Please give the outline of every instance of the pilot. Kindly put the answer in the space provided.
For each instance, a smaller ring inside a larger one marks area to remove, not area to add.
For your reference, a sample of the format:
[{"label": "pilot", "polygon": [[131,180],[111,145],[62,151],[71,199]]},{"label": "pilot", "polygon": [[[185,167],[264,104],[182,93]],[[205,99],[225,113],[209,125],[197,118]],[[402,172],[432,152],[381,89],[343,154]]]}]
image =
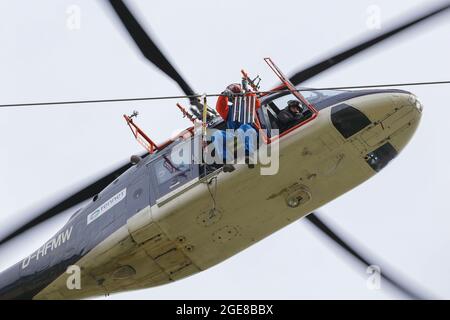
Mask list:
[{"label": "pilot", "polygon": [[251,169],[255,165],[250,163],[250,156],[255,150],[255,145],[257,133],[255,127],[256,111],[260,106],[260,102],[255,93],[245,92],[239,83],[234,83],[227,86],[218,99],[216,105],[216,109],[220,115],[226,122],[227,129],[236,130],[232,134],[230,130],[222,131],[217,131],[213,134],[212,139],[218,157],[224,160],[225,165],[223,167],[223,172],[231,172],[235,169],[233,165],[226,162],[232,161],[234,157],[226,147],[226,141],[234,140],[234,136],[237,135],[241,142],[244,140],[245,154],[245,161]]},{"label": "pilot", "polygon": [[280,129],[285,130],[300,122],[300,121],[303,117],[303,107],[299,100],[289,100],[286,107],[281,111],[279,112],[278,117],[279,120],[282,128]]}]

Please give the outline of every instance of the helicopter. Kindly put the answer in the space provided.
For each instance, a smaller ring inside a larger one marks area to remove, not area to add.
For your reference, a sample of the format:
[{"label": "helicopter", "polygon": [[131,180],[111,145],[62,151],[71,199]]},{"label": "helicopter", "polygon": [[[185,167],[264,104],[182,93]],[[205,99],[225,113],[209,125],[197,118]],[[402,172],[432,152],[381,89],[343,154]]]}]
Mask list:
[{"label": "helicopter", "polygon": [[[304,121],[275,137],[267,137],[280,144],[280,171],[274,176],[260,176],[257,170],[249,170],[244,166],[229,174],[223,174],[220,170],[208,171],[201,164],[191,163],[180,171],[169,172],[166,168],[171,149],[197,137],[193,135],[170,140],[152,152],[139,157],[46,211],[42,215],[2,241],[3,243],[37,223],[86,199],[91,199],[89,203],[77,210],[62,229],[39,249],[0,275],[0,298],[35,299],[80,298],[159,285],[183,278],[206,269],[226,259],[297,219],[305,217],[325,229],[313,212],[318,208],[367,180],[382,169],[401,152],[413,135],[420,121],[422,107],[415,95],[402,90],[316,91],[297,86],[305,80],[410,27],[447,10],[448,4],[377,37],[302,71],[288,78],[272,63],[283,84],[277,90],[262,97],[259,118],[262,128],[271,129],[277,125],[277,114],[288,99],[303,98],[312,108]],[[162,54],[122,1],[110,0],[111,5],[145,56],[178,83],[192,104],[192,111],[200,118],[205,111],[196,94]],[[67,268],[73,265],[79,266],[82,271],[82,290],[70,290],[67,286]],[[223,128],[224,122],[210,114],[207,127]],[[220,195],[211,196],[211,188],[220,188]],[[167,179],[158,181],[158,177],[165,177],[167,173],[176,173]],[[224,201],[225,196],[234,201]],[[158,175],[160,168],[164,174]]]}]

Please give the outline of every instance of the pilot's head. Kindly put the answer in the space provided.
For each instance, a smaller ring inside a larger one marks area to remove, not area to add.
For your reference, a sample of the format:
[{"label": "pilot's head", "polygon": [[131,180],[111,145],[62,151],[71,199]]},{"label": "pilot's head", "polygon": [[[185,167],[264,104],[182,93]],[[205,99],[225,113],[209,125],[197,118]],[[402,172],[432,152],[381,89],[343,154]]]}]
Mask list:
[{"label": "pilot's head", "polygon": [[302,105],[301,107],[300,101],[296,100],[289,100],[288,103],[288,107],[291,113],[298,114],[302,112]]}]

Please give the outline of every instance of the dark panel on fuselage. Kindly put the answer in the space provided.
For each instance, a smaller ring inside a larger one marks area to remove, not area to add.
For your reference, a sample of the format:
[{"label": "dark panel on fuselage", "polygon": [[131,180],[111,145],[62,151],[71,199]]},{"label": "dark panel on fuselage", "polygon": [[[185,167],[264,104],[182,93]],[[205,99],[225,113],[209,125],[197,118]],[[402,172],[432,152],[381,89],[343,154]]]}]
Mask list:
[{"label": "dark panel on fuselage", "polygon": [[366,161],[369,165],[374,171],[378,172],[384,168],[390,161],[396,157],[398,153],[394,147],[388,142],[381,146],[375,150],[367,154]]},{"label": "dark panel on fuselage", "polygon": [[353,107],[349,105],[345,104],[340,104],[331,108],[331,121],[334,126],[341,134],[344,138],[348,138],[357,133],[363,129],[367,126],[371,124],[371,122],[364,113]]}]

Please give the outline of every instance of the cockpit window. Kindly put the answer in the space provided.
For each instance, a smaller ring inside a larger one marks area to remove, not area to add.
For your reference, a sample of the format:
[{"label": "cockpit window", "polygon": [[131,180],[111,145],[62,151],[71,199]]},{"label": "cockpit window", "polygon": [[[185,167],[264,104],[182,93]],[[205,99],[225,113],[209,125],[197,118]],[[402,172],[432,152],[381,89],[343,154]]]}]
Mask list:
[{"label": "cockpit window", "polygon": [[335,90],[309,90],[303,91],[302,89],[301,93],[308,101],[309,102],[314,105],[315,104],[321,101],[340,94],[344,92],[345,91]]},{"label": "cockpit window", "polygon": [[156,188],[157,192],[157,199],[177,189],[198,176],[198,166],[194,164],[194,156],[193,152],[194,144],[193,146],[190,139],[189,139],[181,143],[177,144],[170,148],[165,149],[165,151],[160,153],[155,160],[150,163],[155,175]]},{"label": "cockpit window", "polygon": [[[324,100],[329,98],[347,92],[340,90],[301,90],[300,92],[305,98],[310,103],[314,105]],[[267,99],[264,103],[271,101],[280,109],[287,105],[287,101],[297,98],[293,94],[284,92],[283,93],[272,96]]]}]

